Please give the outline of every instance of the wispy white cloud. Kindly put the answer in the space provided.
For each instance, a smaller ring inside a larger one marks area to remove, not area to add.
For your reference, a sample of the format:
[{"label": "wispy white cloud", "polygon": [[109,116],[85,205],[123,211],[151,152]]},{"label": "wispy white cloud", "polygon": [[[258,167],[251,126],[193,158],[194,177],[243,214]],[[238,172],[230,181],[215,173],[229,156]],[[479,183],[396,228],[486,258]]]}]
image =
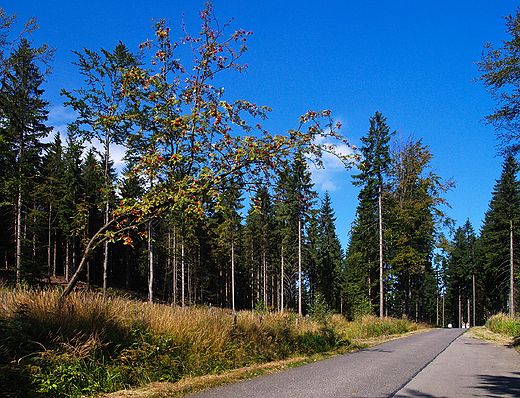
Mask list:
[{"label": "wispy white cloud", "polygon": [[[49,142],[53,141],[56,133],[59,133],[63,144],[66,145],[67,124],[75,120],[77,113],[73,109],[60,106],[54,106],[49,109],[48,122],[47,124],[53,126],[51,133],[46,138],[41,141],[45,142]],[[124,166],[123,158],[125,154],[125,147],[118,145],[110,145],[110,157],[114,162],[114,167],[119,174]],[[94,139],[91,144],[93,147],[101,153],[103,153],[104,149],[102,144],[98,140]]]},{"label": "wispy white cloud", "polygon": [[60,105],[61,106],[54,106],[49,109],[48,123],[56,128],[59,126],[63,126],[72,121],[77,117],[77,112],[70,108],[65,107]]},{"label": "wispy white cloud", "polygon": [[[310,166],[313,181],[319,191],[327,191],[331,192],[339,190],[342,185],[344,185],[344,179],[348,178],[346,172],[347,168],[340,158],[331,153],[324,152],[322,158],[323,164],[323,168],[318,168],[313,165]],[[317,144],[329,145],[334,144],[336,145],[335,152],[340,155],[348,156],[352,156],[355,154],[355,150],[350,146],[342,142],[329,140],[325,137],[319,136],[315,142]]]},{"label": "wispy white cloud", "polygon": [[111,157],[114,162],[114,167],[117,171],[119,174],[125,165],[123,158],[124,157],[126,148],[124,146],[118,145],[111,145],[110,148]]},{"label": "wispy white cloud", "polygon": [[48,126],[52,126],[52,130],[48,136],[41,141],[46,142],[50,142],[54,140],[55,134],[59,132],[62,142],[65,142],[67,129],[67,124],[73,121],[77,117],[77,113],[73,110],[69,108],[66,108],[60,105],[61,106],[54,106],[49,109],[47,124]]}]

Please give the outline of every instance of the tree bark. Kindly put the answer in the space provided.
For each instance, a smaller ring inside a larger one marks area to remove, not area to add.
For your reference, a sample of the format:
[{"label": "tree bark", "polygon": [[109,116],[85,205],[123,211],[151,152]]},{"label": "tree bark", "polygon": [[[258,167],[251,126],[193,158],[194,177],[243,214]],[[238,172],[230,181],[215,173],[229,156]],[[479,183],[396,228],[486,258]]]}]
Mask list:
[{"label": "tree bark", "polygon": [[380,183],[379,188],[378,208],[379,216],[379,273],[380,279],[379,283],[380,297],[380,317],[382,320],[384,313],[384,296],[383,273],[383,233],[382,210],[382,188]]},{"label": "tree bark", "polygon": [[184,239],[181,244],[181,301],[182,307],[185,307],[185,255],[184,248],[185,250],[184,243]]},{"label": "tree bark", "polygon": [[[16,224],[16,285],[19,286],[21,279],[21,271],[22,241],[22,204],[23,206],[22,197],[21,174],[21,165],[19,168],[19,176],[20,180],[18,183],[17,213]],[[22,146],[20,143],[20,152]],[[22,155],[19,153],[19,157]]]},{"label": "tree bark", "polygon": [[280,311],[283,312],[284,310],[284,261],[283,248],[283,244],[281,250],[282,251],[281,260],[281,276],[280,299]]},{"label": "tree bark", "polygon": [[153,242],[153,225],[150,219],[148,229],[149,229],[148,240],[148,246],[149,274],[148,297],[149,303],[152,304],[153,302],[153,288],[154,272],[154,268],[153,249],[154,251]]},{"label": "tree bark", "polygon": [[232,231],[231,242],[231,293],[232,299],[231,297],[232,308],[233,314],[235,311],[235,256],[234,239],[234,235]]},{"label": "tree bark", "polygon": [[48,244],[47,257],[48,265],[47,263],[48,269],[48,283],[50,284],[51,273],[52,255],[52,204],[50,204],[49,207],[48,228]]},{"label": "tree bark", "polygon": [[513,317],[515,313],[514,293],[514,242],[513,225],[513,221],[514,220],[510,219],[510,287],[509,310],[509,316]]},{"label": "tree bark", "polygon": [[[115,217],[110,222],[101,227],[93,236],[89,241],[83,253],[80,263],[70,281],[68,279],[68,264],[69,252],[68,254],[69,243],[67,243],[66,256],[66,275],[68,284],[62,293],[59,299],[62,299],[68,295],[72,291],[76,284],[82,271],[83,271],[88,260],[93,250],[99,245],[104,242],[107,238],[105,237],[97,241],[98,237],[105,232],[114,224],[118,221]],[[131,228],[132,227],[126,227],[119,230],[119,233],[121,233]]]},{"label": "tree bark", "polygon": [[299,316],[302,316],[302,261],[301,242],[301,220],[299,217],[298,224],[298,312]]}]

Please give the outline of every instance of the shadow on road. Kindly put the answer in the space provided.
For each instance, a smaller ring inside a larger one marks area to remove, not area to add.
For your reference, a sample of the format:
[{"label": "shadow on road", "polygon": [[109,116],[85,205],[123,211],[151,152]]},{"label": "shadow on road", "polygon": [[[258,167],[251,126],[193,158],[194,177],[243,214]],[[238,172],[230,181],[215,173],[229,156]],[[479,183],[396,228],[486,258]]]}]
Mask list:
[{"label": "shadow on road", "polygon": [[485,390],[492,394],[494,396],[499,396],[503,395],[520,397],[520,373],[511,373],[510,375],[506,376],[479,375],[478,377],[480,384],[477,388]]},{"label": "shadow on road", "polygon": [[426,393],[409,389],[400,390],[398,395],[392,395],[388,398],[396,397],[401,398],[451,398],[449,397],[441,396],[437,395],[433,395]]}]

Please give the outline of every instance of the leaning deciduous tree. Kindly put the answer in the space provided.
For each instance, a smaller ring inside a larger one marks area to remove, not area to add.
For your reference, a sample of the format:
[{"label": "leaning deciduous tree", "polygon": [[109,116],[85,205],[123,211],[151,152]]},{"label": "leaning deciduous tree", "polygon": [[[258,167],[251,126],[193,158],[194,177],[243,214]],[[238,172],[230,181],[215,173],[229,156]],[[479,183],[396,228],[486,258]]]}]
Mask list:
[{"label": "leaning deciduous tree", "polygon": [[[124,144],[129,134],[132,123],[123,117],[115,120],[114,116],[125,112],[126,100],[120,89],[122,76],[128,68],[140,65],[139,56],[131,53],[121,41],[112,53],[102,48],[99,53],[84,48],[82,52],[73,51],[78,56],[78,61],[74,63],[85,78],[86,87],[69,92],[63,89],[61,94],[67,97],[66,106],[70,106],[77,112],[78,116],[76,120],[69,124],[69,129],[84,139],[91,141],[95,138],[104,146],[104,175],[105,183],[102,191],[104,198],[104,224],[108,223],[110,210],[110,197],[114,194],[113,179],[110,172],[110,145],[115,144]],[[108,241],[104,241],[103,277],[103,291],[105,294],[107,287],[108,263]]]},{"label": "leaning deciduous tree", "polygon": [[390,216],[392,223],[390,234],[394,237],[392,244],[393,257],[390,262],[393,274],[400,286],[406,313],[410,314],[410,304],[413,299],[414,284],[417,288],[416,291],[422,292],[423,283],[422,279],[429,269],[439,229],[450,225],[451,221],[440,206],[449,206],[446,200],[441,195],[456,185],[451,179],[444,180],[431,169],[431,162],[433,155],[428,146],[423,144],[421,140],[415,141],[411,139],[404,142],[397,141],[392,151],[392,164],[389,173],[392,190],[389,195],[389,199],[392,203],[392,210]]},{"label": "leaning deciduous tree", "polygon": [[[256,118],[265,118],[269,108],[245,100],[225,101],[223,89],[215,88],[214,80],[225,71],[243,71],[248,66],[237,63],[247,50],[246,41],[251,32],[237,30],[227,40],[223,33],[229,24],[220,26],[214,17],[210,2],[200,14],[202,29],[197,37],[190,36],[184,26],[182,38],[177,42],[171,39],[171,31],[166,20],[155,22],[155,39],[146,41],[140,48],[152,51],[151,69],[136,66],[127,70],[122,79],[121,92],[130,101],[131,109],[125,113],[111,115],[109,120],[118,123],[123,120],[133,122],[135,127],[126,144],[141,155],[133,173],[146,176],[148,181],[156,182],[140,199],[124,199],[112,213],[110,219],[92,239],[84,254],[84,258],[101,240],[122,238],[131,245],[131,239],[124,235],[127,230],[168,210],[182,211],[189,217],[202,217],[209,203],[216,202],[218,207],[219,197],[229,179],[239,179],[250,185],[261,186],[274,180],[276,171],[283,167],[300,151],[320,166],[323,152],[336,153],[334,144],[317,144],[314,139],[320,135],[333,139],[343,139],[337,133],[339,125],[332,122],[329,111],[314,112],[310,111],[301,117],[299,127],[287,134],[271,135],[258,124],[253,127],[249,124]],[[184,54],[181,48],[189,50],[195,59],[192,67],[184,66],[179,58]],[[354,162],[351,157],[337,154],[347,166]],[[62,295],[69,293],[78,277],[76,274]]]}]

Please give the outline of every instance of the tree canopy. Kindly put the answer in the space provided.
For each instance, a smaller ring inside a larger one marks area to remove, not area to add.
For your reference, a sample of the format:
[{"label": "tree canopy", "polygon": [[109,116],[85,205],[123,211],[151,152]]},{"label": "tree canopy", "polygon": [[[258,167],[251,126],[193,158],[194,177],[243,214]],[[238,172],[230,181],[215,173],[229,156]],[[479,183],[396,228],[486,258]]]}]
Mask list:
[{"label": "tree canopy", "polygon": [[485,117],[486,121],[495,127],[500,142],[501,152],[506,153],[511,150],[516,152],[519,148],[520,106],[520,67],[518,54],[520,49],[520,7],[515,13],[505,17],[506,23],[506,30],[511,39],[502,41],[502,45],[498,48],[490,42],[485,46],[481,60],[478,64],[479,70],[483,74],[477,79],[482,81],[496,103],[493,113]]}]

